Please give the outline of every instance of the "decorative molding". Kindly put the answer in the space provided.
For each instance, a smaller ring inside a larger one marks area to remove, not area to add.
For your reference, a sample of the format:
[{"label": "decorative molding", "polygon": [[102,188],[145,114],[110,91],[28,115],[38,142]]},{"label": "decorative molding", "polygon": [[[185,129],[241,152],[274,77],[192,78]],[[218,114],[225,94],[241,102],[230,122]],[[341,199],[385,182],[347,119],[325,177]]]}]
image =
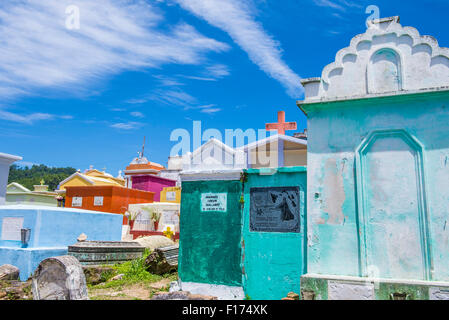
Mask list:
[{"label": "decorative molding", "polygon": [[302,82],[305,88],[306,94],[305,103],[320,101],[331,101],[337,98],[360,96],[367,93],[382,94],[386,91],[369,92],[366,81],[369,64],[374,54],[383,49],[390,49],[396,51],[401,58],[401,70],[402,86],[397,90],[391,90],[392,92],[409,91],[445,87],[449,86],[449,49],[440,47],[437,40],[430,36],[422,36],[414,27],[402,27],[397,17],[378,20],[374,23],[370,23],[367,31],[354,37],[351,41],[349,47],[343,48],[336,54],[335,61],[328,65],[323,69],[321,78],[304,79]]}]

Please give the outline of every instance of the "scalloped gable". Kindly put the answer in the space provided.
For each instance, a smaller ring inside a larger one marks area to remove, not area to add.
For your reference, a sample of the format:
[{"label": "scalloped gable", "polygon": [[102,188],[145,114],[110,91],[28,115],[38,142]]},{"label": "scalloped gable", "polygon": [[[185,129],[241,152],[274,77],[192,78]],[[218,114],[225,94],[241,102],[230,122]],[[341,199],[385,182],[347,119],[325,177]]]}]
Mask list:
[{"label": "scalloped gable", "polygon": [[365,33],[354,37],[351,41],[350,46],[341,50],[337,53],[335,61],[324,68],[321,78],[313,78],[301,80],[306,92],[306,102],[337,100],[343,98],[363,97],[369,95],[384,95],[442,88],[449,86],[449,48],[440,48],[436,39],[430,36],[421,36],[415,28],[409,27],[402,27],[399,23],[399,17],[392,17],[369,22],[369,27]]}]

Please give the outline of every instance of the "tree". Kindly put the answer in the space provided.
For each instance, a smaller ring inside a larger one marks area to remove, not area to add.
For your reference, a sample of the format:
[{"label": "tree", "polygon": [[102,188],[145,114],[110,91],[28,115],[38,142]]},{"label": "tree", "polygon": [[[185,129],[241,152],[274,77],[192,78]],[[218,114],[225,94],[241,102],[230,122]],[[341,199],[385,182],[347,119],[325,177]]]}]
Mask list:
[{"label": "tree", "polygon": [[42,165],[34,165],[30,168],[31,167],[21,167],[17,165],[12,165],[10,169],[8,183],[16,182],[33,191],[33,185],[40,185],[42,178],[45,182],[45,184],[49,186],[49,190],[52,191],[56,189],[59,183],[71,175],[76,172],[76,169],[70,167],[62,168],[57,168],[49,167]]}]

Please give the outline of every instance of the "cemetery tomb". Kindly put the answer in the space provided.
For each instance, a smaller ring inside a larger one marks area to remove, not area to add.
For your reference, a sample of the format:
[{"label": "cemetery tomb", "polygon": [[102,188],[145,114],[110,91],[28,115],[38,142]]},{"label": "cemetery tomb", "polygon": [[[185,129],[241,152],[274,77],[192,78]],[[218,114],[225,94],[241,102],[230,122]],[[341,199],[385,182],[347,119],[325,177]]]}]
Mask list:
[{"label": "cemetery tomb", "polygon": [[240,173],[231,176],[226,181],[222,175],[221,180],[195,181],[185,181],[182,175],[181,223],[178,273],[182,290],[194,293],[197,289],[213,296],[216,289],[225,291],[229,298],[244,298],[242,286],[241,251],[241,208],[240,199],[242,192],[242,185],[239,179]]},{"label": "cemetery tomb", "polygon": [[[163,235],[163,231],[168,227],[174,232],[174,238],[179,240],[179,234],[180,230],[179,227],[180,205],[179,203],[160,202],[153,202],[155,203],[134,204],[129,205],[128,212],[135,219],[130,233],[132,234],[134,239],[140,236]],[[160,219],[156,224],[152,217],[152,212],[154,211],[160,214]]]},{"label": "cemetery tomb", "polygon": [[9,264],[20,268],[20,279],[25,282],[32,274],[41,261],[50,257],[66,255],[68,251],[68,247],[76,242],[78,237],[82,234],[86,234],[89,240],[108,241],[121,241],[121,235],[122,217],[118,215],[76,209],[44,207],[46,206],[15,205],[0,207],[0,265]]},{"label": "cemetery tomb", "polygon": [[3,153],[0,153],[0,205],[4,205],[5,203],[6,189],[8,181],[9,171],[10,165],[17,161],[23,160],[21,159],[23,158],[16,156],[12,155]]},{"label": "cemetery tomb", "polygon": [[128,222],[124,214],[127,211],[130,204],[141,203],[152,203],[154,198],[154,193],[117,186],[108,185],[110,186],[95,186],[73,187],[66,187],[66,207],[72,208],[76,208],[119,214],[122,216],[123,222],[126,226]]},{"label": "cemetery tomb", "polygon": [[33,191],[32,191],[17,183],[13,182],[7,186],[6,199],[6,205],[20,204],[41,205],[54,207],[58,207],[58,202],[56,198],[57,193],[48,191],[48,186],[44,185],[35,185]]},{"label": "cemetery tomb", "polygon": [[[449,132],[446,125],[449,119],[449,49],[440,47],[434,38],[420,35],[415,28],[401,26],[399,16],[371,21],[366,32],[352,39],[350,46],[339,51],[334,62],[324,68],[321,77],[302,80],[307,95],[304,101],[298,101],[298,105],[308,117],[308,250],[308,275],[303,277],[302,286],[304,290],[315,290],[317,298],[344,297],[344,293],[360,292],[360,298],[380,299],[394,293],[392,288],[400,286],[416,293],[408,295],[420,297],[416,290],[425,290],[428,298],[431,286],[449,287],[449,249],[445,224],[449,202],[447,159],[449,154]],[[344,276],[360,282],[368,278],[378,278],[381,284],[368,295],[344,282]]]},{"label": "cemetery tomb", "polygon": [[216,140],[214,138],[189,155],[185,168],[181,173],[182,188],[181,201],[179,259],[178,271],[179,279],[179,290],[188,291],[195,294],[207,294],[227,299],[243,299],[241,259],[242,213],[240,200],[242,195],[242,184],[240,180],[244,161],[243,153],[235,150]]},{"label": "cemetery tomb", "polygon": [[279,300],[285,297],[289,292],[300,292],[300,278],[306,269],[306,242],[305,238],[306,224],[306,184],[307,172],[306,167],[290,167],[292,168],[264,169],[246,169],[247,181],[244,186],[243,243],[244,287],[246,295],[255,300]]},{"label": "cemetery tomb", "polygon": [[161,202],[180,203],[181,201],[181,187],[165,187],[161,192],[160,196],[160,200]]},{"label": "cemetery tomb", "polygon": [[146,248],[135,242],[113,241],[81,241],[68,247],[68,255],[75,257],[82,265],[95,265],[99,266],[104,265],[112,265],[141,258],[145,249]]},{"label": "cemetery tomb", "polygon": [[165,169],[162,165],[156,163],[150,162],[147,158],[143,156],[143,149],[138,158],[134,158],[132,162],[127,166],[125,171],[126,187],[138,190],[146,191],[154,193],[154,201],[158,202],[161,201],[160,196],[162,190],[167,187],[175,187],[177,183],[176,179],[171,179],[161,176],[161,171]]}]

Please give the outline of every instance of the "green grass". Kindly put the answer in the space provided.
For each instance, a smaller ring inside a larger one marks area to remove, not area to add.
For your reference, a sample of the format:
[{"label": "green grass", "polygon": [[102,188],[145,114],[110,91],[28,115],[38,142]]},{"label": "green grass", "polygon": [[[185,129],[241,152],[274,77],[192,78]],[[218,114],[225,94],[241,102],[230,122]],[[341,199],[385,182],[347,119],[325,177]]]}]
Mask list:
[{"label": "green grass", "polygon": [[[141,258],[112,266],[115,271],[115,274],[124,274],[123,278],[119,280],[115,280],[107,282],[93,286],[89,286],[92,288],[102,288],[100,289],[116,288],[120,290],[125,286],[140,283],[145,284],[149,284],[157,282],[163,279],[169,279],[172,281],[177,281],[177,273],[164,275],[163,276],[152,274],[145,270],[145,260],[151,252],[147,248]],[[105,277],[109,277],[111,275],[105,275]]]}]

